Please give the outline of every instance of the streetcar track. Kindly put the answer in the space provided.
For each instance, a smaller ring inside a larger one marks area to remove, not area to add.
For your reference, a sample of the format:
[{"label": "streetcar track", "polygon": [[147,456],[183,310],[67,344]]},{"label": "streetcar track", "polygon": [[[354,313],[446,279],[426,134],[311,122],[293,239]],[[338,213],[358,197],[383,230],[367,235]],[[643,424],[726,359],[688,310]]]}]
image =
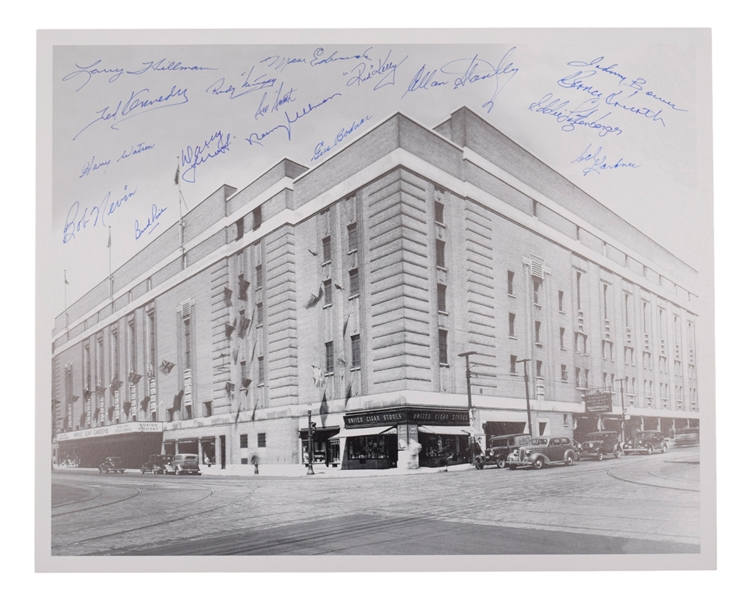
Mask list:
[{"label": "streetcar track", "polygon": [[626,479],[615,475],[609,470],[607,470],[606,473],[611,478],[628,483],[644,486],[657,488],[662,489],[670,489],[680,491],[699,493],[701,490],[694,489],[677,487],[658,484],[635,481],[630,479]]},{"label": "streetcar track", "polygon": [[62,507],[67,506],[74,504],[79,504],[93,500],[99,498],[103,493],[100,489],[98,494],[84,499],[79,500],[75,500],[54,505],[50,506],[52,510]]},{"label": "streetcar track", "polygon": [[[87,507],[56,514],[50,515],[54,518],[80,512],[84,512],[90,510],[94,510],[108,506],[109,506],[130,500],[142,494],[142,490],[139,488],[135,488],[137,489],[137,493],[130,496],[106,503],[91,507]],[[112,486],[115,487],[124,487],[122,486]],[[86,501],[77,501],[80,503]]]}]

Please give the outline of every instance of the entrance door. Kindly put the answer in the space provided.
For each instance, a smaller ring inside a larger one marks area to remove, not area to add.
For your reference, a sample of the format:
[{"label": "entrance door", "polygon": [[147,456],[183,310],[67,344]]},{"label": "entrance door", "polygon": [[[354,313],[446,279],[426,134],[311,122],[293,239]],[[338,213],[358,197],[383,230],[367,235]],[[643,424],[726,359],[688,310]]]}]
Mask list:
[{"label": "entrance door", "polygon": [[225,469],[226,465],[226,438],[225,434],[220,436],[221,454],[221,469]]}]

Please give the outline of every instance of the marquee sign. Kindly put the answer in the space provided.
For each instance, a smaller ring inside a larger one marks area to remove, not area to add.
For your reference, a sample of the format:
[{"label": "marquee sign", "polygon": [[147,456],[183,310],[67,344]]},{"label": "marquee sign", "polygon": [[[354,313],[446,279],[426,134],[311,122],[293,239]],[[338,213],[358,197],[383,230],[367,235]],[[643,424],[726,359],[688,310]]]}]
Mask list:
[{"label": "marquee sign", "polygon": [[469,410],[459,410],[428,408],[399,408],[393,409],[352,413],[344,416],[345,428],[350,429],[403,424],[459,426],[465,427],[469,426]]},{"label": "marquee sign", "polygon": [[90,439],[111,435],[117,435],[131,433],[140,433],[163,432],[163,422],[142,422],[130,422],[114,425],[90,429],[61,433],[57,434],[56,438],[58,442],[64,441]]}]

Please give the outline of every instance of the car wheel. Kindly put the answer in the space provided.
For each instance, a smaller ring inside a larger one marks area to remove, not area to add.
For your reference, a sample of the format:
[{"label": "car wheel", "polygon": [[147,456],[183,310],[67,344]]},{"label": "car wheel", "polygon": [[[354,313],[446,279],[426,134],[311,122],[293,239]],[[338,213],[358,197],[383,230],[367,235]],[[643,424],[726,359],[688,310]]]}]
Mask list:
[{"label": "car wheel", "polygon": [[504,468],[505,464],[505,462],[503,459],[499,458],[498,457],[495,461],[496,466],[499,468]]},{"label": "car wheel", "polygon": [[652,445],[648,445],[646,449],[647,454],[650,455],[653,453],[653,449]]},{"label": "car wheel", "polygon": [[570,454],[566,456],[565,461],[565,465],[568,466],[572,466],[574,462],[574,459]]},{"label": "car wheel", "polygon": [[533,467],[536,469],[542,469],[544,465],[544,460],[540,457],[538,457],[533,463]]},{"label": "car wheel", "polygon": [[597,459],[598,461],[602,461],[604,457],[602,452],[600,450],[597,455]]},{"label": "car wheel", "polygon": [[620,448],[616,448],[615,454],[615,458],[620,458],[621,454],[621,452]]},{"label": "car wheel", "polygon": [[667,451],[667,444],[662,443],[661,452],[664,453],[668,452]]}]

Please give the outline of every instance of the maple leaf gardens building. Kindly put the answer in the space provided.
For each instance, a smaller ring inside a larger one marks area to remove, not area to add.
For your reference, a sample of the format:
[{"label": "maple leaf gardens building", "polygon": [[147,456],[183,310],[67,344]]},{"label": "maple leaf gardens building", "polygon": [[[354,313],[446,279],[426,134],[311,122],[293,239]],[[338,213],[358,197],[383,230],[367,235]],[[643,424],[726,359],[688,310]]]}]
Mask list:
[{"label": "maple leaf gardens building", "polygon": [[[53,338],[53,449],[57,462],[74,457],[77,465],[95,466],[107,455],[120,455],[129,468],[138,467],[152,453],[195,453],[216,468],[240,469],[255,462],[298,468],[307,461],[310,410],[314,461],[341,468],[402,468],[417,459],[422,466],[436,466],[443,457],[466,461],[469,434],[487,436],[528,431],[527,394],[533,434],[576,436],[600,429],[615,430],[628,437],[641,428],[669,433],[699,423],[696,370],[696,272],[465,107],[432,131],[397,113],[311,170],[285,159],[240,191],[226,184],[204,200],[177,223],[113,273],[112,284],[105,280],[57,317]],[[464,352],[470,352],[472,411],[468,402]]]}]

